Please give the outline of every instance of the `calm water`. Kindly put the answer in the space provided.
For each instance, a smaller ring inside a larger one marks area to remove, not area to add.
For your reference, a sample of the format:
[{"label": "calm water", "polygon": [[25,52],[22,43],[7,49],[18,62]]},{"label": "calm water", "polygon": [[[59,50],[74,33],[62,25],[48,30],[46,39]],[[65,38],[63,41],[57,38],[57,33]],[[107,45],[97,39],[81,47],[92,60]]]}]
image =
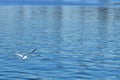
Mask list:
[{"label": "calm water", "polygon": [[[48,6],[0,6],[0,80],[120,80],[120,34],[120,8],[90,7],[84,6],[78,7],[66,6],[62,7],[56,6],[58,7]],[[37,51],[30,55],[28,57],[26,60],[23,60],[14,54],[18,51],[22,51],[25,54],[31,51],[36,48],[38,48]]]}]

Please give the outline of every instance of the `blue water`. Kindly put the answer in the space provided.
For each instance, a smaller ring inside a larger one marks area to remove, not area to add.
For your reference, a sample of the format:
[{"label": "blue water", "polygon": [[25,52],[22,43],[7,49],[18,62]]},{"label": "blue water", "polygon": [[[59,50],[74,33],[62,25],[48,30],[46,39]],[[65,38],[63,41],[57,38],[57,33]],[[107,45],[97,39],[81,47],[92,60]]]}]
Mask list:
[{"label": "blue water", "polygon": [[[78,7],[68,6],[15,6],[0,6],[0,80],[120,80],[120,23],[120,8],[102,7],[94,7],[80,6]],[[30,52],[37,47],[37,49],[35,52],[28,56],[28,58],[24,60],[14,54],[19,50],[25,54]]]},{"label": "blue water", "polygon": [[78,5],[76,6],[81,5],[97,5],[95,6],[99,5],[99,6],[107,4],[105,5],[111,5],[115,4],[116,5],[120,5],[120,0],[0,0],[0,5],[74,5],[74,6]]}]

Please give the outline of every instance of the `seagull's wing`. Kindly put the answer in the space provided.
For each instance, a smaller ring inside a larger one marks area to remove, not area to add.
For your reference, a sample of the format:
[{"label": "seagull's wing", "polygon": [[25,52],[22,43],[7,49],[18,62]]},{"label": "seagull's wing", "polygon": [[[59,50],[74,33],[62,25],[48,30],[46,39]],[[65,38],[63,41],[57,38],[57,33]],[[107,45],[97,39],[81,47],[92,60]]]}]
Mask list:
[{"label": "seagull's wing", "polygon": [[23,57],[23,55],[18,53],[15,55],[22,57]]},{"label": "seagull's wing", "polygon": [[34,50],[29,53],[31,53],[35,52],[37,49],[36,47]]}]

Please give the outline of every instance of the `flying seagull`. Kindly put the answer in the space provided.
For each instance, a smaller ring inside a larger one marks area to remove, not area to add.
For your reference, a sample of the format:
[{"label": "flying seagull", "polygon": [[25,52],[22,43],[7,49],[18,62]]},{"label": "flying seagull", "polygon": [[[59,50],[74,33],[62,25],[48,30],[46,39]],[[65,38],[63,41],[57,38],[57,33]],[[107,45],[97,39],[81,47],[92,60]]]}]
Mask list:
[{"label": "flying seagull", "polygon": [[34,53],[37,49],[37,48],[31,51],[28,55],[26,54],[24,55],[20,52],[18,52],[15,54],[23,59],[27,59],[29,57],[27,56],[31,54],[30,53]]}]

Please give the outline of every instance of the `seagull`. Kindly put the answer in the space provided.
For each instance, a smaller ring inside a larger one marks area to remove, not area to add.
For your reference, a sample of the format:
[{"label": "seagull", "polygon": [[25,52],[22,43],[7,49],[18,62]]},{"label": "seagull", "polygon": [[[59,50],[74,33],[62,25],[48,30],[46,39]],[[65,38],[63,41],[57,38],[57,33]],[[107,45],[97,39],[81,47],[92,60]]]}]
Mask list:
[{"label": "seagull", "polygon": [[32,50],[28,55],[24,55],[20,52],[18,52],[15,54],[23,59],[27,59],[28,57],[29,54],[30,56],[30,53],[32,53],[36,51],[37,49],[37,48],[33,50]]}]

